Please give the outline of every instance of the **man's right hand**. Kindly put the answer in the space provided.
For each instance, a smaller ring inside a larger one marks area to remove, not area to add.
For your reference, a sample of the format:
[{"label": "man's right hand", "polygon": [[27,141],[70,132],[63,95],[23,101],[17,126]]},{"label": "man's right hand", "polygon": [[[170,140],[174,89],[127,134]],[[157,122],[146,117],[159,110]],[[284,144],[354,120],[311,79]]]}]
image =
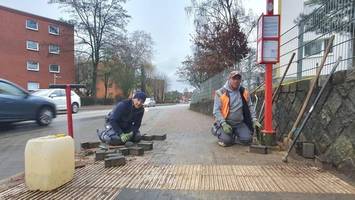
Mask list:
[{"label": "man's right hand", "polygon": [[227,122],[224,122],[221,124],[223,129],[224,133],[229,134],[231,134],[233,129],[232,128]]},{"label": "man's right hand", "polygon": [[122,142],[125,143],[129,140],[130,140],[133,135],[133,132],[128,132],[130,133],[122,133],[120,136]]}]

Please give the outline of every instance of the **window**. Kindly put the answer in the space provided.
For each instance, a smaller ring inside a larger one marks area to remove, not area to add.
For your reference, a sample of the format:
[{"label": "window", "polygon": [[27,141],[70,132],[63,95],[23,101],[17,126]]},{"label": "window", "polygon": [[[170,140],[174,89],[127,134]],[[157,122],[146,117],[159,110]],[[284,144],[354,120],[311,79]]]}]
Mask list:
[{"label": "window", "polygon": [[10,95],[23,96],[24,94],[24,92],[19,89],[18,88],[14,86],[4,82],[0,82],[0,94],[6,95]]},{"label": "window", "polygon": [[39,83],[35,82],[28,82],[27,86],[27,90],[30,91],[35,91],[39,89]]},{"label": "window", "polygon": [[32,30],[38,30],[38,22],[32,19],[27,19],[26,22],[26,28]]},{"label": "window", "polygon": [[49,53],[58,54],[59,54],[60,50],[59,45],[50,44],[49,47]]},{"label": "window", "polygon": [[39,71],[39,62],[35,61],[27,61],[27,70],[32,71]]},{"label": "window", "polygon": [[57,96],[55,97],[60,97],[65,96],[65,90],[55,90],[54,92],[50,94],[50,96],[53,95]]},{"label": "window", "polygon": [[52,64],[50,65],[49,66],[49,72],[58,73],[60,72],[60,66],[56,64]]},{"label": "window", "polygon": [[27,41],[26,43],[26,47],[28,50],[39,51],[39,46],[38,42],[32,41]]},{"label": "window", "polygon": [[50,34],[57,35],[59,35],[60,31],[59,33],[59,27],[53,25],[49,25],[49,26],[48,30]]},{"label": "window", "polygon": [[305,45],[304,50],[304,57],[306,57],[316,55],[320,55],[322,50],[322,42],[319,40],[315,40],[317,41],[313,41]]},{"label": "window", "polygon": [[[323,39],[315,40],[310,42],[306,42],[306,44],[304,47],[304,57],[313,56],[322,56],[328,44],[329,40],[329,38],[325,38],[327,39]],[[331,47],[329,52],[332,53],[333,51],[333,47]]]}]

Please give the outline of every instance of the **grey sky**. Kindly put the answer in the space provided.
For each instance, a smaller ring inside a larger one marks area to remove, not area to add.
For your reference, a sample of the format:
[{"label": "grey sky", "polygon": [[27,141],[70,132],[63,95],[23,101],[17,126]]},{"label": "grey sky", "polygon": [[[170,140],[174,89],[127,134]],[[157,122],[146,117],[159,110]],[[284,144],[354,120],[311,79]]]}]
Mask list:
[{"label": "grey sky", "polygon": [[[135,30],[143,30],[151,34],[155,43],[154,49],[155,51],[153,62],[159,72],[166,74],[170,78],[169,90],[177,90],[181,91],[186,87],[191,88],[185,83],[177,82],[175,73],[177,66],[178,68],[186,55],[190,54],[191,50],[190,35],[193,31],[192,19],[189,19],[186,15],[184,8],[190,4],[190,0],[129,0],[125,6],[131,18],[127,28],[129,32],[133,32]],[[61,17],[65,18],[65,13],[61,12],[56,5],[50,4],[52,5],[47,4],[47,0],[0,0],[1,5],[28,12],[50,18],[57,19]],[[241,2],[245,2],[245,7],[253,10],[258,15],[265,10],[265,4],[266,0],[244,0]]]}]

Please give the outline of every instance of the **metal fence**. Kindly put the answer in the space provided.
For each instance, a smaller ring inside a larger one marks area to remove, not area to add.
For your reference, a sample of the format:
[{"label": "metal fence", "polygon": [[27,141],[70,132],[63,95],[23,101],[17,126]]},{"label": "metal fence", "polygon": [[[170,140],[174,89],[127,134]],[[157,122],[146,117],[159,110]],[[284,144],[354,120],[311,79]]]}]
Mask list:
[{"label": "metal fence", "polygon": [[195,103],[208,100],[212,100],[214,97],[215,91],[221,88],[226,82],[228,78],[229,73],[234,70],[238,70],[242,72],[243,81],[242,82],[243,85],[248,88],[252,88],[262,83],[263,81],[263,70],[261,65],[257,65],[255,61],[256,57],[255,53],[250,54],[244,59],[234,68],[227,69],[221,72],[210,78],[201,84],[200,89],[194,90],[192,97],[192,103]]},{"label": "metal fence", "polygon": [[[341,61],[336,71],[353,69],[355,64],[355,0],[330,0],[326,1],[318,1],[323,3],[318,5],[304,3],[304,8],[303,12],[297,19],[293,19],[295,25],[281,34],[280,55],[280,63],[274,66],[274,83],[277,83],[283,74],[293,53],[297,54],[296,55],[286,75],[286,81],[295,80],[300,80],[314,76],[320,64],[330,38],[333,34],[335,37],[321,74],[328,74],[331,70],[332,66],[341,55]],[[252,54],[239,62],[238,67],[243,72],[243,85],[251,90],[262,82],[264,77],[263,73],[263,69],[256,65],[255,54]],[[213,99],[214,91],[222,87],[226,80],[230,70],[226,70],[209,79],[201,85],[200,89],[196,89],[193,94],[192,101],[194,103],[205,100],[209,100]]]},{"label": "metal fence", "polygon": [[284,71],[292,54],[295,52],[296,56],[287,74],[286,78],[300,80],[316,74],[316,70],[321,61],[330,38],[333,34],[335,38],[321,74],[327,74],[331,71],[331,67],[341,55],[342,58],[337,70],[346,70],[352,68],[354,64],[354,43],[355,29],[354,25],[355,21],[355,0],[328,0],[321,5],[309,4],[304,4],[304,12],[297,20],[295,25],[281,35],[280,54],[280,63],[278,67],[274,68],[275,71],[279,70],[279,74],[283,74]]}]

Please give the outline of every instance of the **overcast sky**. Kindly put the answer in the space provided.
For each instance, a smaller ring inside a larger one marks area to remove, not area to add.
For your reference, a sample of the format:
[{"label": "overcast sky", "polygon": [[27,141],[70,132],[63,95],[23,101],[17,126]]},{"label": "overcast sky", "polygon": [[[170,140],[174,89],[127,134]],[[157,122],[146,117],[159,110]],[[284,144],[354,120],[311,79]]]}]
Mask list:
[{"label": "overcast sky", "polygon": [[[190,35],[193,31],[192,19],[186,16],[184,8],[190,4],[190,0],[128,0],[125,6],[131,18],[127,28],[130,33],[136,30],[143,30],[151,34],[155,43],[153,64],[156,66],[158,71],[166,74],[169,78],[169,90],[176,90],[183,91],[184,88],[193,89],[186,83],[178,82],[175,74],[176,70],[184,59],[186,55],[190,54],[191,50]],[[47,4],[47,0],[0,0],[1,5],[28,12],[53,19],[66,18],[66,14],[61,11],[55,4]],[[246,9],[251,9],[258,15],[265,11],[265,0],[241,0],[244,2]]]}]

